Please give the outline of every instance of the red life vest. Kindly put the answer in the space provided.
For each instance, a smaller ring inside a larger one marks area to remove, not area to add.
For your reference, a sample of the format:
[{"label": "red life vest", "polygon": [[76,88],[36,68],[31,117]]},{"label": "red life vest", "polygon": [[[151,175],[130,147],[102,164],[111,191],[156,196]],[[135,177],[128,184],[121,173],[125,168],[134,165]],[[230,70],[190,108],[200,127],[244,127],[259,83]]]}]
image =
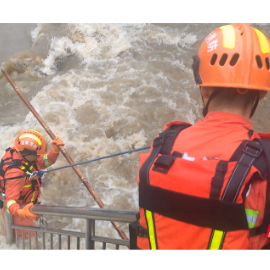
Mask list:
[{"label": "red life vest", "polygon": [[[139,172],[139,203],[140,221],[130,225],[131,248],[150,249],[222,249],[225,241],[227,249],[247,249],[250,237],[265,233],[270,222],[270,172],[270,142],[262,139],[247,140],[242,142],[229,160],[186,160],[181,153],[176,151],[172,153],[171,149],[177,136],[183,129],[188,128],[191,124],[182,123],[171,125],[154,140],[149,154],[140,155]],[[267,180],[267,194],[264,218],[261,226],[256,228],[249,228],[244,202],[250,183],[256,179]]]},{"label": "red life vest", "polygon": [[[7,148],[6,152],[1,161],[0,168],[0,180],[4,179],[6,170],[10,168],[16,168],[20,169],[26,173],[32,173],[39,170],[37,166],[37,164],[30,164],[27,162],[23,160],[19,159],[13,159],[13,153],[16,151],[14,147],[12,148]],[[32,202],[35,204],[38,202],[38,198],[40,194],[41,177],[36,177],[30,181],[28,175],[24,175],[25,180],[24,187],[20,193],[20,197],[17,201],[18,204],[26,204]],[[1,181],[0,184],[0,190],[1,192],[5,192],[5,181]],[[13,181],[11,180],[6,180],[9,181]]]}]

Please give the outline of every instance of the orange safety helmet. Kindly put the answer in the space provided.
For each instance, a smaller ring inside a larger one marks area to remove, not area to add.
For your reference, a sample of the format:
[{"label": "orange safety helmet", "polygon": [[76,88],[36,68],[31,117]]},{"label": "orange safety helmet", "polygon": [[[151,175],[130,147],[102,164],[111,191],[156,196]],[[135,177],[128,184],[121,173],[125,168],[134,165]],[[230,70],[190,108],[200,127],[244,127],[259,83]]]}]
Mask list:
[{"label": "orange safety helmet", "polygon": [[46,153],[46,142],[45,140],[40,133],[34,130],[25,130],[27,131],[22,131],[16,138],[14,141],[14,146],[16,150],[22,154],[37,155],[41,155]]},{"label": "orange safety helmet", "polygon": [[[269,54],[270,43],[269,39],[260,31],[252,27],[247,23],[235,23],[233,24],[220,27],[207,36],[201,45],[197,56],[193,56],[194,62],[192,66],[196,83],[201,86],[210,87],[220,87],[237,88],[239,92],[245,93],[242,89],[248,89],[270,91],[270,52]],[[266,92],[261,91],[259,99],[265,98]]]}]

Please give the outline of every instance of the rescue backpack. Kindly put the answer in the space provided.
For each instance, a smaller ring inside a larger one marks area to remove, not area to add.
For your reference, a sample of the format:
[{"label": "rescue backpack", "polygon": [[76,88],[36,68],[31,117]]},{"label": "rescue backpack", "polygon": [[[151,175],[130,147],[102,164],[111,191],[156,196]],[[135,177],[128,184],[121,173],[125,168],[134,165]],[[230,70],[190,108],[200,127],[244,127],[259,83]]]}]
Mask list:
[{"label": "rescue backpack", "polygon": [[[249,237],[255,236],[266,233],[270,220],[270,142],[263,139],[246,140],[242,142],[229,160],[197,160],[191,161],[182,158],[182,153],[175,151],[171,153],[174,142],[180,132],[191,125],[187,123],[182,123],[171,125],[153,141],[150,154],[140,154],[139,173],[139,214],[138,221],[130,224],[130,249],[220,249],[224,248],[235,249],[247,249]],[[252,214],[244,206],[247,190],[254,179],[267,180],[267,191],[264,218],[261,226],[254,228],[255,224]],[[247,219],[249,213],[252,219]]]}]

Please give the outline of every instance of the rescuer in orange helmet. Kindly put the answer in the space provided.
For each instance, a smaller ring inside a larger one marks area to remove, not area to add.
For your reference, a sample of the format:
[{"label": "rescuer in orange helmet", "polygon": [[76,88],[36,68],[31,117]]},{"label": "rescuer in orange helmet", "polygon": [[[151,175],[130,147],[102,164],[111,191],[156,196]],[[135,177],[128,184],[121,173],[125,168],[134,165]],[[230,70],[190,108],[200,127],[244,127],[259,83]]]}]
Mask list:
[{"label": "rescuer in orange helmet", "polygon": [[178,121],[169,122],[153,143],[149,154],[141,154],[138,175],[140,220],[130,226],[131,248],[148,249],[270,249],[269,239],[265,237],[270,221],[270,133],[255,133],[249,119],[254,113],[259,101],[270,91],[270,41],[263,33],[247,24],[239,23],[220,27],[208,35],[202,43],[192,66],[196,83],[200,85],[200,91],[204,105],[203,114],[205,118],[192,125],[186,122]]},{"label": "rescuer in orange helmet", "polygon": [[[27,130],[21,132],[14,141],[14,147],[6,149],[6,152],[1,161],[0,170],[0,177],[6,179],[15,177],[15,179],[5,181],[1,181],[1,189],[5,194],[5,210],[13,216],[13,223],[17,225],[33,226],[33,220],[38,221],[39,216],[31,211],[31,207],[35,204],[37,204],[40,194],[41,177],[37,176],[33,179],[30,176],[30,174],[41,169],[45,169],[55,163],[59,155],[59,146],[64,146],[63,142],[57,135],[52,142],[52,149],[46,154],[47,149],[46,142],[42,135],[38,132],[34,130]],[[21,209],[21,204],[27,204]],[[28,238],[27,232],[25,232],[25,238]],[[21,234],[19,231],[19,237]]]}]

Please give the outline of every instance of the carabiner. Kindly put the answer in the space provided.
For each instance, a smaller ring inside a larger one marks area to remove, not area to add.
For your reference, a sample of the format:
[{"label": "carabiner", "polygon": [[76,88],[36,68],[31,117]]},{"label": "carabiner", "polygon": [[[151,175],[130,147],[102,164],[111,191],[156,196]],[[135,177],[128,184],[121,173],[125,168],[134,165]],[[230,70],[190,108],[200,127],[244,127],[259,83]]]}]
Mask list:
[{"label": "carabiner", "polygon": [[35,179],[38,174],[38,171],[35,171],[32,173],[27,172],[26,174],[29,176],[29,180],[31,181]]}]

